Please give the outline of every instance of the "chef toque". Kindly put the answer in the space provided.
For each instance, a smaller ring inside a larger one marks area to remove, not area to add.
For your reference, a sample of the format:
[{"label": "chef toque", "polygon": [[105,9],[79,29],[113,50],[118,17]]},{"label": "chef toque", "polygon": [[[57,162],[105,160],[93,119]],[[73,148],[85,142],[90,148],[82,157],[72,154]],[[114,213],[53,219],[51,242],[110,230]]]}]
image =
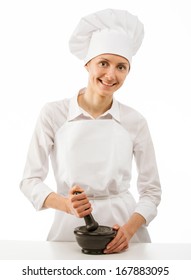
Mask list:
[{"label": "chef toque", "polygon": [[125,57],[131,65],[132,58],[136,53],[141,45],[144,35],[144,28],[142,24],[137,17],[124,10],[105,9],[86,16],[82,18],[73,33],[69,41],[69,47],[72,54],[83,60],[85,64],[93,58],[101,54],[107,53],[119,55]]}]

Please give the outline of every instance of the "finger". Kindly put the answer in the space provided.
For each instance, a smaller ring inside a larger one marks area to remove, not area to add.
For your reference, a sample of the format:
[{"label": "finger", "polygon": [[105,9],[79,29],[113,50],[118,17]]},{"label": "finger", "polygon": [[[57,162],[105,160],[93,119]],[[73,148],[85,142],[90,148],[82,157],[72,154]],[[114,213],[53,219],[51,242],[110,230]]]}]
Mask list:
[{"label": "finger", "polygon": [[89,210],[91,208],[91,204],[89,202],[85,203],[84,204],[82,200],[82,202],[80,201],[79,203],[79,201],[75,203],[74,202],[73,206],[75,210],[79,213]]},{"label": "finger", "polygon": [[91,205],[88,199],[85,195],[81,195],[82,194],[78,195],[75,195],[71,197],[71,203],[72,203],[74,208],[77,208],[83,206],[81,207],[85,207],[83,208],[86,209],[90,207],[91,207]]},{"label": "finger", "polygon": [[116,223],[113,227],[113,229],[118,230],[119,230],[120,226],[117,224]]},{"label": "finger", "polygon": [[82,218],[88,215],[92,212],[92,208],[88,208],[90,209],[87,209],[79,213],[78,216],[80,218]]},{"label": "finger", "polygon": [[80,192],[80,193],[84,192],[83,188],[82,187],[78,185],[74,185],[70,190],[69,192],[70,194],[74,194],[76,192]]},{"label": "finger", "polygon": [[123,243],[119,245],[119,246],[112,250],[108,251],[108,254],[117,253],[124,251],[128,248],[128,245]]},{"label": "finger", "polygon": [[84,200],[79,200],[72,202],[73,207],[78,217],[84,217],[85,215],[89,215],[92,211],[91,203],[87,200],[89,199],[82,199]]},{"label": "finger", "polygon": [[118,230],[116,235],[111,242],[107,245],[107,249],[109,249],[116,245],[118,242],[119,244],[119,242],[122,237],[123,236],[121,231],[119,230]]},{"label": "finger", "polygon": [[78,194],[73,194],[71,197],[71,202],[77,202],[77,201],[82,204],[83,203],[84,204],[89,202],[89,201],[85,193],[82,193]]},{"label": "finger", "polygon": [[127,247],[128,245],[127,239],[126,238],[123,233],[124,232],[119,231],[115,238],[108,244],[106,248],[105,253],[109,253],[118,252],[123,249]]},{"label": "finger", "polygon": [[116,235],[112,241],[107,244],[107,248],[109,248],[113,246],[116,242],[116,239],[117,241],[120,237],[119,238],[120,233],[118,231],[120,227],[118,224],[115,224],[113,227],[113,229],[117,231],[116,234]]},{"label": "finger", "polygon": [[112,253],[116,253],[126,250],[128,247],[128,242],[124,241],[124,242],[116,244],[116,245],[108,249],[106,249],[105,248],[104,253],[110,254]]}]

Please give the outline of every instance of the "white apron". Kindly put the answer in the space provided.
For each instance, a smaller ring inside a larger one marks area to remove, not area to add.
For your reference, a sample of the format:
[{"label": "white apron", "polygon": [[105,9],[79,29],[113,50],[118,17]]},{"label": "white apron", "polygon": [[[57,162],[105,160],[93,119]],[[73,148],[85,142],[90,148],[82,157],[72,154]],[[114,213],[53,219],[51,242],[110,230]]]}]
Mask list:
[{"label": "white apron", "polygon": [[[57,180],[58,192],[64,195],[68,195],[69,189],[76,184],[80,185],[85,191],[88,196],[93,208],[92,214],[100,225],[111,226],[115,224],[122,225],[127,222],[135,209],[136,203],[129,190],[131,175],[131,169],[133,153],[133,144],[129,134],[118,122],[113,119],[106,120],[100,119],[96,120],[83,120],[66,122],[57,132],[55,138],[55,150],[53,155],[56,159],[54,169]],[[75,237],[73,231],[75,227],[85,224],[84,219],[56,210],[54,221],[48,236],[48,240],[55,241],[74,241]],[[146,229],[143,225],[138,231],[131,240],[131,242],[150,242],[150,238]]]}]

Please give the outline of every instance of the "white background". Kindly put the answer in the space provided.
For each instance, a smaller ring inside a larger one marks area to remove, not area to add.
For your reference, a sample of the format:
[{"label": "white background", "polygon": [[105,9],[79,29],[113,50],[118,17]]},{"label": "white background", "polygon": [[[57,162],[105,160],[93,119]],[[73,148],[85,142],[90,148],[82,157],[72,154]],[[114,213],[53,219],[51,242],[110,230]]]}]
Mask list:
[{"label": "white background", "polygon": [[[28,147],[36,121],[41,108],[47,102],[61,99],[72,96],[87,83],[87,75],[82,63],[70,54],[68,47],[68,41],[72,32],[81,17],[89,13],[106,8],[126,9],[130,12],[139,16],[145,27],[145,36],[142,47],[134,58],[131,71],[123,87],[115,96],[120,101],[140,111],[148,121],[155,148],[163,192],[162,199],[156,219],[150,224],[149,229],[153,242],[191,242],[190,204],[191,184],[191,121],[190,98],[191,88],[190,84],[191,48],[191,24],[189,0],[162,0],[158,1],[148,0],[98,0],[94,1],[84,0],[79,1],[51,0],[16,0],[0,0],[0,153],[1,181],[0,192],[0,239],[45,240],[53,218],[54,210],[36,212],[32,206],[19,190],[19,184],[22,177]],[[51,174],[47,180],[50,186],[56,188]],[[132,191],[135,195],[136,183],[134,178],[132,185]]]}]

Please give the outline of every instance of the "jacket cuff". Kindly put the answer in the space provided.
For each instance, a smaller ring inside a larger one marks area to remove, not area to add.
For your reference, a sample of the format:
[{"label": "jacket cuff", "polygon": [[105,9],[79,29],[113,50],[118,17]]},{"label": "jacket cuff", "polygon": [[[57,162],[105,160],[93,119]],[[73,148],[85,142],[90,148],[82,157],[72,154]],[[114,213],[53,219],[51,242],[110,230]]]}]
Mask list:
[{"label": "jacket cuff", "polygon": [[42,183],[37,183],[33,188],[31,195],[30,200],[34,207],[37,211],[42,210],[47,208],[43,207],[44,202],[48,195],[53,192],[53,190],[49,188],[46,184]]},{"label": "jacket cuff", "polygon": [[134,212],[138,213],[144,217],[146,221],[146,226],[148,226],[151,221],[156,217],[157,213],[157,208],[155,204],[150,201],[140,201],[137,205]]}]

